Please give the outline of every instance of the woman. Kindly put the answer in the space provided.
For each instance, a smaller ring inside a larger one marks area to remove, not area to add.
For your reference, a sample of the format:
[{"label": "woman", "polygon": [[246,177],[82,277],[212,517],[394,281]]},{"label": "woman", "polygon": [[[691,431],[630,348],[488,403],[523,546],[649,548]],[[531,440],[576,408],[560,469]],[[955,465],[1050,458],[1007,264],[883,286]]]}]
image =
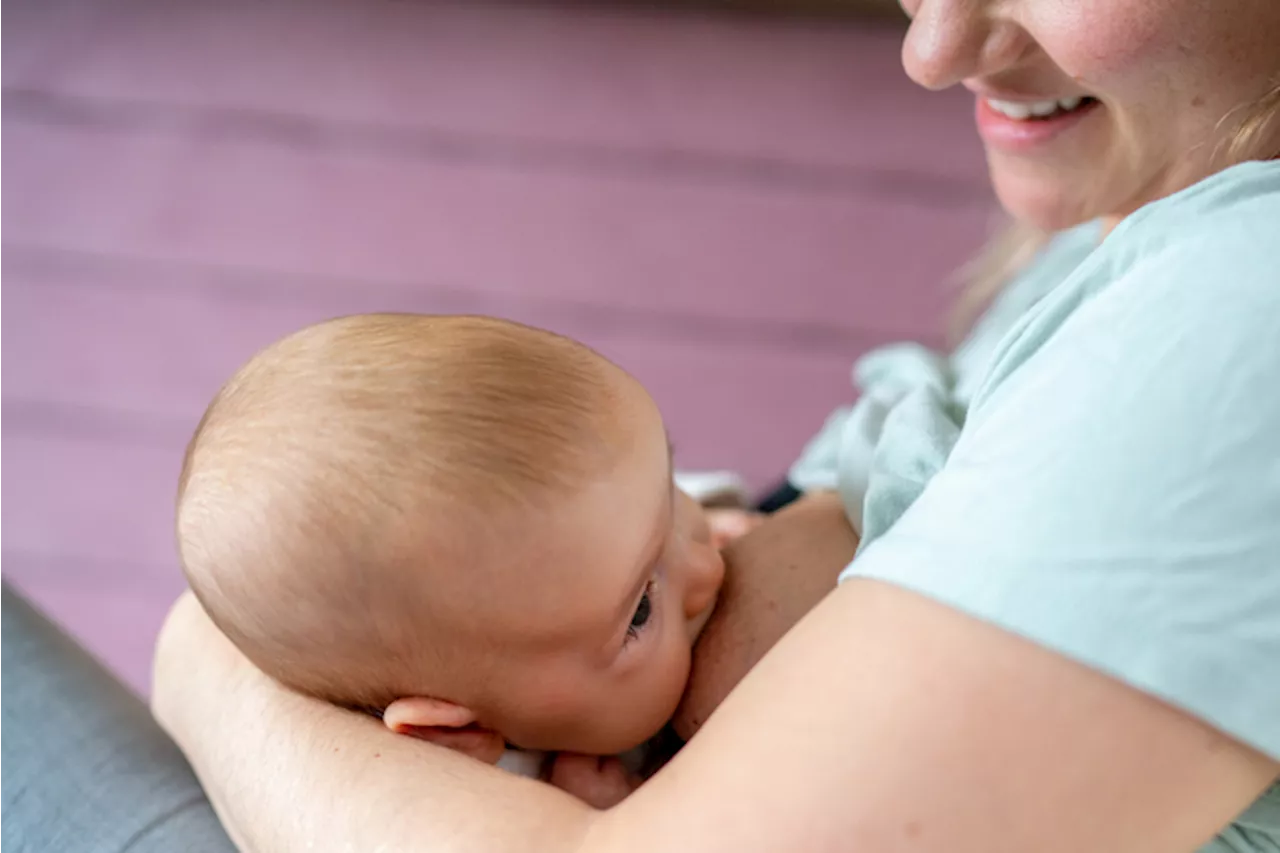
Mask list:
[{"label": "woman", "polygon": [[[908,75],[930,89],[962,84],[972,90],[995,191],[1024,232],[1057,234],[1010,284],[950,361],[908,348],[877,353],[860,366],[865,402],[833,423],[796,472],[815,493],[739,542],[732,552],[734,580],[700,655],[680,722],[697,735],[665,769],[619,806],[600,813],[555,790],[410,739],[389,737],[376,723],[278,690],[239,657],[188,599],[178,605],[159,646],[155,712],[191,759],[234,837],[247,849],[820,850],[1271,850],[1280,844],[1280,745],[1280,409],[1274,386],[1280,370],[1280,170],[1280,3],[1264,0],[1191,0],[905,0],[913,22],[902,53]],[[1025,239],[987,272],[1001,280],[1030,253]],[[863,543],[833,592],[831,578],[853,551],[855,528]]]}]

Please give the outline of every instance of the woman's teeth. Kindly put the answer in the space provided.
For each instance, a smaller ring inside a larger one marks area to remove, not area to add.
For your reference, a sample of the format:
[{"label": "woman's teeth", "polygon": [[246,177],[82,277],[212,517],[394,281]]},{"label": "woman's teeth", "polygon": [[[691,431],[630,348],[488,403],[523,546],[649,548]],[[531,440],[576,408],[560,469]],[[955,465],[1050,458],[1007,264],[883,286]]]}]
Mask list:
[{"label": "woman's teeth", "polygon": [[1081,97],[1070,97],[1061,99],[1026,102],[1007,101],[988,98],[987,102],[993,110],[1009,118],[1016,120],[1025,120],[1033,118],[1044,118],[1059,112],[1068,112],[1078,108],[1089,99]]}]

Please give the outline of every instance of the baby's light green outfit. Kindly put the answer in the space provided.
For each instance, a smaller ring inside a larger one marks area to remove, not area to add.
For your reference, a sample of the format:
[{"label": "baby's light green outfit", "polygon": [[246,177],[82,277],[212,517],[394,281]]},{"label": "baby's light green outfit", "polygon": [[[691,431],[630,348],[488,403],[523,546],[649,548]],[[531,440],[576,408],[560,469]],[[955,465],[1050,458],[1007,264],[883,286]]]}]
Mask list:
[{"label": "baby's light green outfit", "polygon": [[[1273,758],[1280,759],[1280,162],[1242,164],[1138,211],[1103,239],[1096,223],[1060,234],[998,300],[962,347],[948,359],[910,345],[868,353],[853,370],[862,394],[856,406],[835,413],[790,474],[799,489],[838,488],[862,541],[858,555],[841,577],[874,577],[912,589],[1092,666],[1186,711]],[[1280,851],[1280,786],[1275,786],[1204,851]]]}]

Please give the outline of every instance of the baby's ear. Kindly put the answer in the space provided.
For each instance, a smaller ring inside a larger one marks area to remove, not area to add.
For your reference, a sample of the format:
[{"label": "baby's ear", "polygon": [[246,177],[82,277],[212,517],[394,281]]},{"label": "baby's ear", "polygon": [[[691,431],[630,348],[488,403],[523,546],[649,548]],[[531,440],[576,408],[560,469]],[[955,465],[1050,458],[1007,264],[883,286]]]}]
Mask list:
[{"label": "baby's ear", "polygon": [[448,701],[425,697],[411,697],[395,700],[384,710],[383,723],[393,732],[419,738],[463,753],[486,763],[493,764],[499,760],[505,748],[505,741],[497,732],[477,726],[475,714],[468,708]]}]

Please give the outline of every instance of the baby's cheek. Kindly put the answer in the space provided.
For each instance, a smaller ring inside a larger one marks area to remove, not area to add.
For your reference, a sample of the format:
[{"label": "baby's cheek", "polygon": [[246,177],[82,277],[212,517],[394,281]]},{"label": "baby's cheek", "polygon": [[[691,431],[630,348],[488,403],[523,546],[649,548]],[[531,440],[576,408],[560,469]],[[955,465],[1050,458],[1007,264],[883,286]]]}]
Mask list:
[{"label": "baby's cheek", "polygon": [[691,668],[691,646],[682,625],[672,627],[679,630],[672,630],[666,641],[663,659],[655,669],[658,683],[652,693],[655,704],[660,704],[659,708],[655,709],[654,716],[662,718],[660,722],[665,724],[670,718],[683,695]]}]

